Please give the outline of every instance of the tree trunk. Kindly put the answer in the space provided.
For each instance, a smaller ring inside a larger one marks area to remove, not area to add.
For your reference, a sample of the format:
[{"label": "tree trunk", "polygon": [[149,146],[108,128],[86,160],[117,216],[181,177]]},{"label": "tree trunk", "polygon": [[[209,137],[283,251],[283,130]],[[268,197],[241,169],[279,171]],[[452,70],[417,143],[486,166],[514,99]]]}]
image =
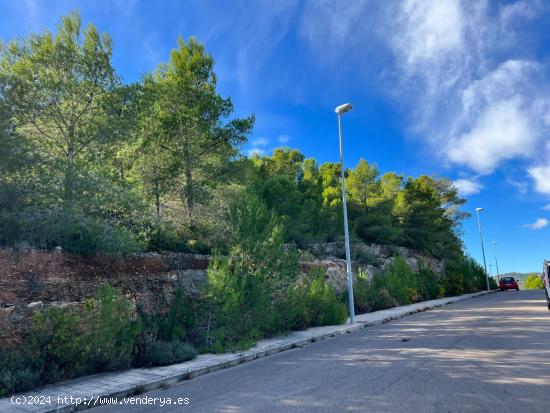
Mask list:
[{"label": "tree trunk", "polygon": [[188,139],[187,136],[184,139],[183,149],[184,167],[183,165],[184,171],[185,180],[184,189],[184,194],[185,200],[187,207],[187,213],[190,227],[192,228],[194,223],[193,222],[194,197],[193,184],[193,180],[191,166],[191,158]]},{"label": "tree trunk", "polygon": [[75,157],[74,150],[71,148],[68,149],[67,163],[65,172],[64,183],[64,205],[66,210],[72,210],[74,205],[74,196],[75,188],[74,190],[75,182],[75,169],[74,165],[75,161]]}]

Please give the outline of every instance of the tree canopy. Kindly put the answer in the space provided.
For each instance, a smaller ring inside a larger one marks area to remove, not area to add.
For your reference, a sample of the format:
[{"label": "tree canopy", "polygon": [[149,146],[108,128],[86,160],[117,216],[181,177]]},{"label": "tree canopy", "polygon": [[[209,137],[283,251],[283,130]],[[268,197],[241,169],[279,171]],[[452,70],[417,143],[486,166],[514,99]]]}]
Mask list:
[{"label": "tree canopy", "polygon": [[[83,29],[80,15],[73,13],[63,18],[55,33],[47,31],[7,44],[0,54],[0,242],[7,244],[24,241],[41,246],[59,245],[77,251],[120,250],[121,242],[139,249],[210,252],[214,249],[228,250],[233,235],[228,225],[235,203],[245,197],[251,197],[279,222],[282,241],[306,249],[312,243],[342,240],[341,165],[330,162],[321,164],[301,153],[298,149],[278,148],[270,155],[247,158],[240,151],[254,127],[254,115],[234,118],[232,101],[218,92],[213,58],[196,38],[178,39],[166,62],[134,84],[124,83],[111,63],[113,46],[110,37],[91,24]],[[460,210],[464,202],[449,180],[430,176],[407,177],[395,172],[381,173],[377,165],[361,159],[356,166],[345,171],[352,240],[370,243],[402,245],[442,258],[461,256],[460,223],[467,216]],[[69,234],[64,219],[74,223]],[[102,233],[101,243],[92,239]]]}]

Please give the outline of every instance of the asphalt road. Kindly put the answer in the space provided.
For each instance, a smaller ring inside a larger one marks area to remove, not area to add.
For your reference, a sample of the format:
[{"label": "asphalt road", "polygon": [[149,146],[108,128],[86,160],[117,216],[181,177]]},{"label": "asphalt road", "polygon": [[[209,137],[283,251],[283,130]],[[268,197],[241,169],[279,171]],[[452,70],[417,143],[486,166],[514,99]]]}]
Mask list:
[{"label": "asphalt road", "polygon": [[309,412],[487,412],[550,412],[550,313],[547,309],[543,290],[501,292],[465,301],[310,345],[193,379],[171,388],[145,393],[138,397],[189,398],[189,405],[159,407],[159,403],[147,406],[103,406],[96,409],[98,413],[126,411],[137,412]]}]

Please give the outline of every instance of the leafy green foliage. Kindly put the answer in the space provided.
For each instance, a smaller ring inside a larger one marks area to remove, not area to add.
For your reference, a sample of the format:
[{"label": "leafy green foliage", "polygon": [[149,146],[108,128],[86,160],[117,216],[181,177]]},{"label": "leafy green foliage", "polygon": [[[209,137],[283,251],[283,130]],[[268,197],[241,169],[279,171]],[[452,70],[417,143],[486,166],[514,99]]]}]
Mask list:
[{"label": "leafy green foliage", "polygon": [[279,311],[284,320],[286,329],[299,330],[313,326],[334,325],[344,323],[348,316],[346,305],[337,296],[325,280],[325,275],[320,271],[313,271],[308,274],[306,279],[298,283],[286,293],[286,296],[281,305]]},{"label": "leafy green foliage", "polygon": [[204,301],[201,323],[204,327],[200,345],[215,351],[244,347],[259,339],[295,328],[344,322],[346,317],[346,309],[320,274],[315,274],[305,280],[299,280],[297,254],[283,244],[284,239],[279,221],[267,208],[263,201],[251,194],[246,194],[232,209],[230,222],[234,236],[228,257],[216,256],[209,267],[207,284],[203,296]]},{"label": "leafy green foliage", "polygon": [[40,383],[40,378],[38,372],[34,370],[29,364],[28,360],[23,356],[22,352],[10,349],[0,349],[0,397],[8,394],[25,391],[34,387]]},{"label": "leafy green foliage", "polygon": [[[111,65],[112,45],[108,35],[99,33],[92,24],[83,29],[77,12],[63,18],[55,35],[47,31],[9,44],[0,51],[0,224],[3,244],[24,241],[47,248],[58,245],[77,253],[90,254],[96,251],[123,254],[140,249],[209,252],[215,249],[226,254],[233,244],[226,224],[235,201],[243,191],[259,199],[278,223],[277,236],[306,250],[311,243],[342,240],[341,167],[339,163],[318,164],[295,149],[285,148],[275,149],[272,155],[245,159],[239,150],[254,126],[254,117],[234,118],[232,101],[218,93],[213,58],[196,39],[179,39],[167,62],[135,84],[123,84]],[[463,202],[449,180],[430,177],[407,178],[391,172],[380,175],[378,167],[362,159],[354,168],[345,170],[351,238],[369,243],[407,246],[449,261],[461,258],[460,222],[467,215],[459,211]]]},{"label": "leafy green foliage", "polygon": [[116,255],[124,255],[135,252],[140,251],[142,247],[134,234],[127,230],[100,219],[87,216],[71,211],[59,209],[51,209],[33,210],[29,209],[19,213],[0,210],[0,244],[14,245],[18,242],[24,241],[41,248],[53,248],[59,246],[68,251],[86,256],[98,251]]},{"label": "leafy green foliage", "polygon": [[29,335],[27,353],[35,357],[34,368],[38,371],[45,382],[49,382],[102,371],[106,371],[129,367],[131,363],[134,341],[140,326],[132,320],[130,303],[125,299],[116,295],[113,288],[106,284],[102,284],[97,299],[90,301],[82,311],[58,308],[51,308],[44,312],[36,315],[33,329]]},{"label": "leafy green foliage", "polygon": [[544,284],[541,278],[538,274],[534,273],[535,274],[529,274],[525,280],[524,285],[526,289],[540,289],[544,288]]},{"label": "leafy green foliage", "polygon": [[197,352],[193,347],[180,341],[156,341],[152,346],[148,355],[148,359],[144,366],[161,366],[184,362],[193,359],[197,356]]},{"label": "leafy green foliage", "polygon": [[45,311],[35,315],[33,326],[20,349],[0,350],[0,395],[26,390],[38,385],[104,371],[120,370],[133,366],[148,366],[163,365],[182,362],[196,357],[196,352],[192,346],[181,341],[186,338],[187,332],[183,329],[188,316],[184,310],[184,300],[180,293],[176,294],[175,301],[166,317],[136,317],[130,301],[118,295],[110,285],[102,284],[98,292],[97,297],[88,301],[83,308],[68,308],[52,307]]},{"label": "leafy green foliage", "polygon": [[435,275],[424,263],[420,262],[418,270],[415,274],[402,257],[396,257],[390,264],[383,273],[376,274],[369,280],[366,274],[360,272],[357,277],[357,282],[354,288],[354,300],[357,313],[361,313],[380,310],[399,305],[405,305],[420,301],[438,298],[446,295],[451,296],[478,291],[486,288],[484,271],[474,260],[468,257],[447,263],[443,276],[439,280]]}]

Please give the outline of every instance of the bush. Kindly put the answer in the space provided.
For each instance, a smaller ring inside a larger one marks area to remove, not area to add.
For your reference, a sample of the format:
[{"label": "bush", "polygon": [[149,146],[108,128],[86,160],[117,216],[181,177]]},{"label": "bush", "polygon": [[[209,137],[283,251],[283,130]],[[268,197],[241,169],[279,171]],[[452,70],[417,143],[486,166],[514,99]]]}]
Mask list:
[{"label": "bush", "polygon": [[540,289],[544,288],[544,284],[541,278],[536,274],[530,274],[526,279],[524,284],[526,289]]},{"label": "bush", "polygon": [[340,301],[328,283],[326,282],[324,274],[313,272],[310,276],[311,281],[305,286],[301,285],[296,286],[293,293],[291,292],[292,299],[289,305],[285,305],[286,311],[291,313],[292,316],[287,318],[293,319],[287,328],[294,329],[299,329],[313,326],[334,325],[344,323],[348,316],[346,304]]},{"label": "bush", "polygon": [[21,351],[14,349],[8,350],[4,349],[0,349],[0,397],[1,397],[7,394],[29,390],[39,384],[40,380],[39,374],[34,370],[32,368],[29,360],[27,360]]},{"label": "bush", "polygon": [[370,303],[369,299],[369,294],[371,287],[371,285],[367,274],[360,269],[356,275],[356,282],[354,285],[354,306],[356,314],[360,314],[372,311],[371,301]]},{"label": "bush", "polygon": [[[470,293],[486,289],[486,279],[484,269],[471,258],[466,256],[447,262],[445,266],[445,272],[442,278],[441,283],[445,290],[445,294],[448,296],[460,295],[466,293]],[[494,280],[489,279],[490,289],[495,287]]]},{"label": "bush", "polygon": [[180,341],[156,341],[152,346],[149,352],[147,360],[144,365],[147,366],[161,366],[184,362],[193,359],[197,356],[196,350],[191,346]]},{"label": "bush", "polygon": [[370,307],[370,311],[376,311],[394,307],[400,305],[388,289],[384,287],[375,287],[370,289],[367,297]]},{"label": "bush", "polygon": [[114,255],[125,255],[142,250],[141,246],[130,231],[120,228],[106,221],[83,215],[78,213],[60,209],[52,209],[50,210],[28,210],[16,213],[4,211],[0,213],[0,244],[11,245],[24,241],[38,248],[53,248],[59,246],[70,252],[87,256],[97,252],[102,252]]},{"label": "bush", "polygon": [[199,325],[203,326],[199,346],[212,351],[218,351],[247,347],[259,339],[293,329],[319,325],[342,323],[347,317],[345,305],[336,296],[321,274],[315,273],[301,282],[297,282],[298,268],[297,255],[293,248],[283,244],[283,235],[280,223],[267,209],[264,203],[249,193],[235,205],[230,214],[230,221],[234,238],[228,257],[214,256],[208,271],[208,281],[204,289]]},{"label": "bush", "polygon": [[434,273],[426,266],[422,263],[420,263],[418,271],[416,275],[417,277],[418,288],[420,296],[418,300],[429,300],[437,298],[440,292],[440,287],[437,279]]},{"label": "bush", "polygon": [[418,281],[414,273],[402,257],[397,256],[386,269],[383,276],[378,276],[373,278],[374,287],[379,290],[386,289],[390,296],[395,299],[399,305],[405,305],[414,302],[413,300],[418,300]]},{"label": "bush", "polygon": [[437,298],[440,293],[441,288],[436,277],[431,270],[421,262],[417,273],[414,273],[403,258],[398,256],[392,262],[386,269],[384,273],[374,275],[370,281],[365,275],[359,272],[357,277],[357,281],[354,287],[354,294],[355,308],[357,313],[362,313],[390,308],[399,305],[404,305],[424,300]]},{"label": "bush", "polygon": [[130,302],[124,298],[117,296],[112,287],[104,283],[100,288],[97,298],[89,301],[83,309],[72,309],[52,308],[35,316],[34,325],[29,334],[25,348],[28,359],[33,360],[32,368],[39,373],[42,382],[46,383],[98,372],[127,368],[131,364],[134,341],[139,330],[139,324],[132,320]]}]

